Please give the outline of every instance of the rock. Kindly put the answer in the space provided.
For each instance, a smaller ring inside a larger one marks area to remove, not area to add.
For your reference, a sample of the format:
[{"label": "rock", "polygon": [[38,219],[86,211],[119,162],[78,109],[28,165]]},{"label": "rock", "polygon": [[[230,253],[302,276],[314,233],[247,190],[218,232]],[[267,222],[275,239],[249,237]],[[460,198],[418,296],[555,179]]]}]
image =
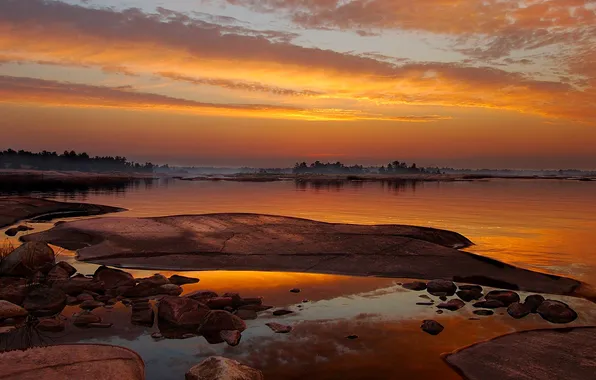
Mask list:
[{"label": "rock", "polygon": [[516,292],[510,291],[499,290],[495,290],[489,292],[485,297],[486,300],[497,300],[501,302],[506,306],[508,306],[513,303],[520,301],[520,297]]},{"label": "rock", "polygon": [[76,298],[78,302],[93,301],[94,299],[94,298],[91,294],[87,293],[80,293]]},{"label": "rock", "polygon": [[439,304],[437,307],[441,309],[446,309],[451,311],[455,311],[465,306],[464,302],[458,299],[451,299],[451,300]]},{"label": "rock", "polygon": [[104,283],[105,289],[112,289],[125,286],[129,286],[131,287],[136,285],[136,282],[134,278],[130,273],[117,269],[109,268],[105,266],[101,266],[94,273],[93,277],[96,281],[100,281]]},{"label": "rock", "polygon": [[62,282],[54,282],[51,287],[57,288],[61,290],[67,294],[71,296],[77,296],[84,292],[91,292],[104,293],[104,283],[81,275],[72,277],[66,281]]},{"label": "rock", "polygon": [[55,265],[48,273],[46,276],[45,280],[49,283],[51,284],[55,282],[60,282],[67,281],[70,277],[69,273],[63,268],[61,266]]},{"label": "rock", "polygon": [[23,225],[19,225],[19,226],[12,228],[7,229],[5,232],[6,235],[11,237],[16,236],[19,232],[23,232],[33,230],[33,228]]},{"label": "rock", "polygon": [[66,304],[69,306],[78,305],[76,304],[80,303],[77,298],[78,297],[67,296],[66,300]]},{"label": "rock", "polygon": [[243,297],[238,300],[235,300],[236,302],[235,306],[240,307],[244,306],[257,305],[262,305],[263,300],[262,297]]},{"label": "rock", "polygon": [[460,285],[458,286],[459,290],[472,291],[483,293],[483,289],[481,286],[477,285]]},{"label": "rock", "polygon": [[292,331],[292,327],[290,326],[284,325],[277,323],[272,323],[267,323],[266,326],[267,326],[276,333],[288,333]]},{"label": "rock", "polygon": [[27,280],[23,278],[11,277],[0,277],[0,300],[5,300],[17,305],[21,305],[25,298],[28,290],[27,287]]},{"label": "rock", "polygon": [[220,336],[228,345],[232,346],[236,346],[240,343],[241,337],[241,332],[237,330],[223,330],[219,332]]},{"label": "rock", "polygon": [[159,301],[158,312],[159,318],[176,326],[183,327],[187,327],[200,326],[210,312],[210,309],[203,304],[188,297],[181,297],[165,296]]},{"label": "rock", "polygon": [[214,297],[206,300],[205,303],[210,309],[223,309],[227,307],[232,307],[234,306],[234,302],[233,298],[229,297]]},{"label": "rock", "polygon": [[66,271],[68,273],[69,277],[74,275],[77,271],[73,266],[66,262],[62,261],[56,264],[56,266],[60,267]]},{"label": "rock", "polygon": [[149,284],[155,287],[157,287],[163,285],[169,284],[169,282],[168,278],[167,278],[161,274],[155,274],[150,277],[138,279],[138,283],[141,284]]},{"label": "rock", "polygon": [[298,288],[294,288],[289,290],[291,291],[289,292],[294,293],[300,293],[301,290]]},{"label": "rock", "polygon": [[37,325],[36,324],[36,329],[40,331],[51,332],[59,332],[64,331],[65,327],[65,325],[64,321],[58,318],[48,318],[46,319],[41,319]]},{"label": "rock", "polygon": [[155,316],[153,308],[150,303],[146,300],[139,300],[132,303],[131,323],[145,326],[152,327],[154,323]]},{"label": "rock", "polygon": [[100,323],[101,321],[101,317],[90,312],[86,311],[81,313],[76,316],[73,322],[74,325],[80,327],[86,327],[88,324],[93,323]]},{"label": "rock", "polygon": [[198,283],[200,281],[198,278],[194,278],[178,275],[173,275],[169,277],[169,282],[176,285],[181,285]]},{"label": "rock", "polygon": [[511,304],[508,307],[507,311],[510,316],[516,319],[519,319],[524,317],[530,314],[531,310],[528,306],[519,302],[515,302]]},{"label": "rock", "polygon": [[432,280],[427,283],[427,291],[431,294],[439,296],[442,295],[439,293],[445,293],[445,295],[450,296],[454,295],[457,288],[455,284],[451,281],[447,280]]},{"label": "rock", "polygon": [[246,325],[244,321],[238,317],[226,311],[220,310],[214,310],[210,311],[199,328],[199,333],[203,334],[206,333],[216,333],[223,330],[237,330],[241,332],[246,329]]},{"label": "rock", "polygon": [[163,334],[162,334],[158,332],[155,332],[151,334],[151,337],[156,340],[160,340],[164,339],[164,338]]},{"label": "rock", "polygon": [[165,294],[164,295],[176,296],[180,295],[183,291],[181,287],[173,284],[155,285],[151,282],[143,282],[138,284],[134,287],[124,292],[123,295],[127,297],[148,297]]},{"label": "rock", "polygon": [[184,297],[192,299],[202,303],[205,303],[208,299],[218,297],[218,294],[212,291],[208,290],[199,290],[186,294]]},{"label": "rock", "polygon": [[0,337],[3,333],[4,334],[12,333],[13,331],[17,330],[17,327],[15,326],[0,326]]},{"label": "rock", "polygon": [[257,318],[257,313],[255,310],[245,309],[238,309],[234,314],[243,320],[253,320]]},{"label": "rock", "polygon": [[444,329],[444,328],[439,322],[432,320],[424,320],[421,326],[421,329],[431,335],[437,335],[441,333]]},{"label": "rock", "polygon": [[431,300],[431,299],[428,295],[424,294],[420,295],[417,297],[422,298],[426,299]]},{"label": "rock", "polygon": [[473,290],[460,290],[456,292],[456,293],[459,298],[466,302],[469,302],[473,300],[477,300],[483,297],[481,296],[483,295],[481,291]]},{"label": "rock", "polygon": [[267,310],[273,308],[273,306],[263,305],[256,305],[252,304],[254,305],[246,305],[238,307],[238,310],[251,310],[257,312],[259,312]]},{"label": "rock", "polygon": [[86,300],[79,305],[80,308],[86,310],[92,310],[96,308],[104,306],[105,304],[101,302],[93,300]]},{"label": "rock", "polygon": [[3,259],[0,264],[0,274],[8,276],[26,277],[31,275],[49,265],[54,265],[55,261],[55,257],[53,249],[45,243],[41,242],[26,242],[14,250]]},{"label": "rock", "polygon": [[405,283],[401,286],[404,288],[410,290],[418,291],[422,291],[427,289],[427,287],[426,283],[418,281],[414,281],[416,282]]},{"label": "rock", "polygon": [[107,345],[74,344],[74,345],[53,345],[49,347],[39,347],[31,348],[25,351],[16,350],[0,354],[0,378],[7,380],[31,380],[42,379],[46,380],[81,379],[106,380],[120,379],[133,380],[143,380],[145,376],[143,360],[135,353],[129,349]]},{"label": "rock", "polygon": [[474,310],[473,313],[477,315],[484,316],[489,316],[494,314],[494,311],[492,310],[484,310],[480,309],[482,310]]},{"label": "rock", "polygon": [[350,335],[349,334],[346,338],[350,340],[354,340],[359,338],[359,336],[354,334]]},{"label": "rock", "polygon": [[434,302],[430,301],[432,302],[417,302],[416,305],[425,306],[430,306],[434,305]]},{"label": "rock", "polygon": [[187,380],[264,380],[264,377],[261,371],[244,365],[234,360],[216,356],[212,356],[204,360],[199,364],[193,367],[186,373],[185,378]]},{"label": "rock", "polygon": [[443,314],[444,312],[444,311],[440,309],[435,311],[437,312],[435,313],[439,314]]},{"label": "rock", "polygon": [[23,304],[24,308],[28,310],[32,314],[36,316],[48,316],[60,313],[66,305],[66,294],[60,290],[55,288],[39,287],[28,292]]},{"label": "rock", "polygon": [[486,300],[474,303],[472,307],[481,308],[493,309],[505,307],[504,303],[498,300],[493,299],[491,300]]},{"label": "rock", "polygon": [[528,295],[523,303],[530,309],[531,313],[536,313],[538,308],[545,300],[544,296],[538,295]]},{"label": "rock", "polygon": [[0,300],[0,320],[11,318],[20,318],[25,317],[29,314],[27,310],[17,305],[5,300]]},{"label": "rock", "polygon": [[111,323],[89,323],[87,326],[87,327],[92,328],[108,328],[112,327],[113,324]]},{"label": "rock", "polygon": [[289,310],[283,309],[279,309],[272,312],[274,313],[271,313],[275,316],[281,316],[294,313],[294,312]]},{"label": "rock", "polygon": [[447,299],[448,299],[446,295],[442,295],[438,298],[442,301],[447,301]]},{"label": "rock", "polygon": [[578,317],[577,313],[566,304],[562,302],[554,300],[550,300],[546,299],[537,309],[537,313],[544,319],[552,323],[569,323],[573,321]]}]

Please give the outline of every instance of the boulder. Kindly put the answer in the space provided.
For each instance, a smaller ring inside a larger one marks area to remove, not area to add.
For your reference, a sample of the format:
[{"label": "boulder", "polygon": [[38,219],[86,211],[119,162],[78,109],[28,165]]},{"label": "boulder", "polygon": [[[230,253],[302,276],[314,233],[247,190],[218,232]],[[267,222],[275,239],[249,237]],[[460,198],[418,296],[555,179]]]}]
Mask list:
[{"label": "boulder", "polygon": [[92,278],[88,278],[81,275],[76,276],[72,277],[66,281],[60,282],[54,282],[51,287],[57,288],[61,290],[67,294],[71,296],[77,296],[84,292],[89,292],[104,293],[104,284],[102,281],[98,281]]},{"label": "boulder", "polygon": [[164,284],[166,285],[161,285],[159,288],[160,294],[164,294],[174,296],[178,296],[178,295],[182,294],[183,290],[179,285],[173,284]]},{"label": "boulder", "polygon": [[208,299],[218,297],[218,294],[212,291],[208,290],[198,290],[187,294],[183,297],[186,297],[197,301],[203,303],[205,303]]},{"label": "boulder", "polygon": [[92,313],[88,311],[86,311],[77,315],[74,320],[74,325],[80,327],[85,327],[91,323],[100,323],[102,319],[99,316]]},{"label": "boulder", "polygon": [[186,373],[185,378],[187,380],[264,380],[264,377],[261,371],[244,365],[234,360],[216,356],[212,356],[204,360],[199,364],[193,367]]},{"label": "boulder", "polygon": [[41,319],[37,325],[36,324],[36,329],[40,331],[49,332],[59,332],[64,331],[65,327],[65,325],[64,321],[58,318],[47,318],[45,319]]},{"label": "boulder", "polygon": [[209,308],[203,304],[188,297],[183,297],[165,296],[159,301],[158,310],[158,317],[163,320],[173,325],[181,327],[197,327],[203,324],[207,315],[211,312]]},{"label": "boulder", "polygon": [[421,329],[431,335],[437,335],[441,333],[444,329],[444,328],[439,322],[432,320],[424,320],[421,326]]},{"label": "boulder", "polygon": [[26,242],[14,250],[3,259],[0,264],[0,274],[8,276],[17,276],[26,277],[31,275],[49,265],[54,265],[55,261],[55,257],[54,252],[50,246],[42,242]]},{"label": "boulder", "polygon": [[104,283],[105,289],[112,289],[120,287],[135,286],[136,282],[133,276],[129,273],[118,269],[110,268],[105,266],[101,266],[94,273],[93,277],[96,281],[100,281]]},{"label": "boulder", "polygon": [[473,304],[473,307],[480,308],[494,309],[499,308],[501,308],[507,306],[502,302],[498,300],[493,299],[491,300],[486,300],[477,302]]},{"label": "boulder", "polygon": [[448,301],[441,303],[437,306],[440,309],[446,309],[451,311],[455,311],[465,306],[465,304],[462,300],[458,299],[452,299]]},{"label": "boulder", "polygon": [[0,300],[0,320],[11,318],[20,318],[28,316],[28,311],[20,306],[17,305],[5,300]]},{"label": "boulder", "polygon": [[413,281],[415,282],[405,283],[402,286],[402,287],[409,290],[420,291],[426,290],[428,288],[427,287],[426,283],[419,281]]},{"label": "boulder", "polygon": [[8,285],[4,285],[0,283],[0,300],[5,300],[14,304],[21,305],[23,302],[28,292],[28,288],[25,284],[15,283]]},{"label": "boulder", "polygon": [[169,277],[169,282],[176,285],[181,285],[198,283],[200,281],[198,278],[194,278],[178,275],[173,275]]},{"label": "boulder", "polygon": [[483,292],[483,288],[479,285],[460,285],[458,286],[459,290],[473,291],[482,293]]},{"label": "boulder", "polygon": [[244,321],[238,317],[226,311],[222,310],[213,310],[208,313],[203,322],[200,326],[198,331],[202,334],[209,333],[217,333],[223,330],[237,330],[241,332],[246,329],[246,325]]},{"label": "boulder", "polygon": [[137,300],[132,303],[132,308],[131,321],[133,324],[147,326],[149,327],[153,326],[155,314],[152,305],[146,300]]},{"label": "boulder", "polygon": [[210,298],[205,301],[205,305],[209,307],[211,309],[218,309],[222,310],[227,307],[233,307],[234,305],[234,299],[230,297],[212,297],[214,298]]},{"label": "boulder", "polygon": [[79,306],[81,309],[88,310],[92,310],[105,305],[104,303],[98,301],[92,300],[85,300],[87,301],[83,301]]},{"label": "boulder", "polygon": [[538,295],[528,295],[523,303],[529,308],[532,313],[536,313],[538,308],[545,300],[544,296]]},{"label": "boulder", "polygon": [[55,288],[37,287],[28,292],[23,304],[24,308],[28,310],[32,314],[36,316],[51,316],[60,313],[66,305],[66,294],[60,290]]},{"label": "boulder", "polygon": [[74,275],[77,271],[78,270],[68,263],[63,261],[56,263],[56,266],[58,266],[65,270],[69,275],[69,277]]},{"label": "boulder", "polygon": [[243,320],[253,320],[257,318],[257,313],[255,310],[245,309],[238,309],[235,313],[235,315]]},{"label": "boulder", "polygon": [[489,292],[485,297],[486,300],[497,300],[501,302],[506,306],[508,306],[513,303],[520,301],[520,297],[516,292],[510,291],[499,290],[495,290]]},{"label": "boulder", "polygon": [[223,330],[219,332],[221,339],[223,339],[228,345],[232,346],[236,346],[240,343],[241,337],[241,332],[237,330]]},{"label": "boulder", "polygon": [[169,284],[169,282],[168,278],[167,278],[161,274],[155,274],[151,276],[146,278],[141,278],[137,280],[139,284],[150,284],[153,286],[157,287],[162,285]]},{"label": "boulder", "polygon": [[68,274],[67,270],[60,266],[56,265],[47,273],[45,280],[49,283],[51,284],[55,282],[62,282],[67,281],[70,277],[69,272]]},{"label": "boulder", "polygon": [[528,315],[531,311],[530,307],[522,303],[518,302],[511,303],[508,307],[507,311],[510,316],[516,319],[519,319],[524,317]]},{"label": "boulder", "polygon": [[292,331],[292,327],[290,326],[284,325],[277,323],[272,322],[266,324],[270,329],[276,333],[288,333]]},{"label": "boulder", "polygon": [[127,290],[123,293],[124,296],[129,297],[135,298],[144,297],[150,297],[158,295],[164,295],[177,296],[181,294],[183,290],[180,286],[172,284],[155,285],[154,283],[150,282],[141,282],[134,287]]},{"label": "boulder", "polygon": [[468,302],[482,298],[483,295],[482,292],[474,289],[469,289],[471,290],[460,290],[456,292],[457,296],[461,299],[466,302]]},{"label": "boulder", "polygon": [[79,294],[76,298],[78,302],[93,301],[94,299],[93,295],[92,295],[89,293],[84,292],[84,293]]},{"label": "boulder", "polygon": [[457,288],[455,284],[451,281],[438,279],[439,280],[432,280],[427,283],[427,291],[431,294],[439,296],[444,295],[451,296],[455,294]]},{"label": "boulder", "polygon": [[573,321],[578,317],[577,313],[566,304],[562,302],[554,300],[545,300],[537,309],[537,313],[544,319],[552,323],[569,323]]}]

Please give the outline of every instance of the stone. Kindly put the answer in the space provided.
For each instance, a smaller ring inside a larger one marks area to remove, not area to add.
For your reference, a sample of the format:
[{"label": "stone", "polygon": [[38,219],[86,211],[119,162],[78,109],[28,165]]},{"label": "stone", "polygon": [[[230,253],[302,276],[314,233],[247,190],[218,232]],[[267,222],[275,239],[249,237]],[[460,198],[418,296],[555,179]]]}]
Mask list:
[{"label": "stone", "polygon": [[58,318],[47,318],[45,319],[41,319],[37,325],[36,324],[36,329],[40,331],[49,332],[60,332],[64,331],[65,327],[65,325],[64,321]]},{"label": "stone", "polygon": [[162,333],[157,332],[155,332],[151,334],[151,337],[156,340],[161,340],[165,338]]},{"label": "stone", "polygon": [[68,263],[64,261],[63,261],[56,263],[56,266],[60,267],[66,271],[68,273],[69,277],[74,275],[77,271],[73,266]]},{"label": "stone", "polygon": [[78,297],[67,296],[66,300],[66,304],[70,306],[77,305],[79,303],[80,303],[77,298]]},{"label": "stone", "polygon": [[214,298],[210,298],[205,301],[205,305],[209,307],[211,309],[223,309],[227,307],[233,307],[234,305],[234,299],[230,297],[212,297]]},{"label": "stone", "polygon": [[200,279],[196,278],[194,278],[178,275],[177,276],[176,274],[169,277],[169,282],[173,284],[181,286],[182,285],[188,284],[192,284],[200,282]]},{"label": "stone", "polygon": [[439,280],[432,280],[427,283],[427,290],[430,294],[437,295],[442,295],[439,293],[446,293],[443,295],[451,296],[455,294],[457,288],[455,284],[451,281],[438,279]]},{"label": "stone", "polygon": [[87,311],[86,311],[77,315],[74,319],[73,324],[76,326],[81,327],[85,327],[91,323],[99,323],[103,320],[97,315]]},{"label": "stone", "polygon": [[238,300],[239,299],[235,299],[236,304],[234,305],[238,307],[253,305],[262,305],[263,301],[263,297],[243,297]]},{"label": "stone", "polygon": [[494,309],[499,308],[505,307],[504,303],[498,300],[493,299],[491,300],[486,300],[477,302],[473,304],[473,307],[480,308]]},{"label": "stone", "polygon": [[208,299],[218,297],[218,294],[212,291],[208,290],[199,290],[186,294],[184,297],[192,299],[202,303],[205,303]]},{"label": "stone", "polygon": [[289,290],[291,291],[289,292],[294,293],[300,293],[301,290],[298,288],[294,288]]},{"label": "stone", "polygon": [[9,277],[0,277],[0,300],[5,300],[17,305],[22,305],[28,291],[27,284],[27,280],[23,278]]},{"label": "stone", "polygon": [[494,314],[494,311],[492,310],[486,310],[480,309],[482,310],[474,310],[473,313],[477,315],[484,316],[489,316]]},{"label": "stone", "polygon": [[3,334],[7,334],[11,333],[16,330],[17,330],[17,327],[15,326],[1,326],[0,329],[0,336]]},{"label": "stone", "polygon": [[434,302],[430,301],[432,302],[417,302],[416,305],[425,306],[430,306],[434,305]]},{"label": "stone", "polygon": [[203,304],[191,298],[183,297],[165,296],[159,301],[158,310],[158,314],[159,318],[172,324],[181,327],[190,327],[202,325],[205,319],[210,312],[210,309]]},{"label": "stone", "polygon": [[435,311],[437,312],[435,313],[439,314],[443,314],[444,312],[444,311],[440,309]]},{"label": "stone", "polygon": [[578,317],[577,313],[566,304],[560,301],[553,300],[547,299],[537,308],[537,313],[544,319],[552,323],[562,324],[567,323],[574,321]]},{"label": "stone", "polygon": [[456,293],[459,298],[466,302],[468,302],[482,298],[483,294],[480,292],[476,290],[460,290],[456,292]]},{"label": "stone", "polygon": [[479,285],[460,285],[458,286],[459,290],[472,291],[478,292],[481,293],[483,292],[483,288]]},{"label": "stone", "polygon": [[283,316],[285,315],[294,313],[294,312],[289,310],[283,309],[279,309],[272,312],[274,313],[271,313],[275,316]]},{"label": "stone", "polygon": [[350,335],[349,334],[346,338],[350,340],[354,340],[359,338],[359,336],[354,334]]},{"label": "stone", "polygon": [[161,274],[155,274],[151,276],[146,278],[141,278],[137,280],[139,285],[140,284],[149,284],[156,287],[167,284],[169,284],[169,282],[168,278],[167,278]]},{"label": "stone", "polygon": [[251,310],[257,312],[259,312],[267,310],[273,308],[273,306],[265,305],[256,305],[252,304],[254,305],[246,305],[238,307],[238,310]]},{"label": "stone", "polygon": [[87,327],[92,328],[108,328],[112,327],[113,324],[111,323],[89,323],[87,326]]},{"label": "stone", "polygon": [[55,265],[48,273],[45,278],[45,279],[48,283],[61,282],[68,280],[70,276],[66,269],[62,268],[61,266]]},{"label": "stone", "polygon": [[91,294],[87,293],[80,293],[76,298],[78,302],[93,301],[94,299],[94,298]]},{"label": "stone", "polygon": [[419,281],[414,281],[416,282],[405,283],[401,286],[404,288],[410,290],[418,291],[422,291],[427,289],[427,287],[426,283]]},{"label": "stone", "polygon": [[536,313],[538,308],[545,300],[544,296],[534,294],[536,295],[530,295],[525,298],[524,304],[527,305],[531,312],[532,313]]},{"label": "stone", "polygon": [[459,299],[451,299],[451,300],[439,304],[437,307],[441,309],[446,309],[451,311],[455,311],[465,306],[465,303]]},{"label": "stone", "polygon": [[431,335],[437,335],[441,333],[444,329],[444,328],[439,322],[432,320],[424,320],[421,326],[421,329]]},{"label": "stone", "polygon": [[267,323],[266,326],[267,326],[276,333],[288,333],[292,331],[292,327],[291,326],[283,325],[278,323],[270,322],[272,323]]},{"label": "stone", "polygon": [[246,329],[246,325],[244,321],[238,317],[226,311],[220,310],[213,310],[208,313],[203,322],[200,326],[198,331],[202,334],[206,333],[210,333],[217,332],[224,330],[237,330],[241,332]]},{"label": "stone", "polygon": [[422,298],[426,299],[431,300],[431,299],[428,295],[424,294],[420,295],[417,297]]},{"label": "stone", "polygon": [[185,375],[185,380],[264,380],[264,377],[261,371],[242,364],[234,360],[216,356],[212,356],[204,360],[199,364],[191,368]]},{"label": "stone", "polygon": [[28,231],[33,230],[33,228],[23,225],[19,225],[19,226],[7,229],[5,232],[6,235],[11,237],[15,236],[20,232],[24,232]]},{"label": "stone", "polygon": [[57,288],[61,290],[67,294],[71,296],[77,296],[84,292],[89,292],[104,293],[104,283],[81,275],[71,277],[71,278],[66,281],[60,282],[54,282],[51,287]]},{"label": "stone", "polygon": [[241,337],[241,332],[237,330],[223,330],[219,332],[220,336],[228,345],[232,346],[236,346],[240,343]]},{"label": "stone", "polygon": [[108,266],[100,266],[94,273],[93,277],[96,281],[100,281],[104,283],[105,289],[112,289],[125,286],[135,286],[136,282],[133,276],[129,273],[122,270],[106,267]]},{"label": "stone", "polygon": [[511,303],[508,307],[507,311],[510,316],[516,319],[519,319],[524,317],[528,315],[531,311],[530,307],[522,303],[518,302]]},{"label": "stone", "polygon": [[520,298],[517,293],[512,291],[499,290],[495,290],[489,292],[485,297],[486,300],[497,300],[502,302],[506,307],[515,302],[519,302]]},{"label": "stone", "polygon": [[139,300],[139,301],[132,303],[131,323],[137,325],[152,327],[154,323],[155,315],[154,310],[150,303],[146,300]]},{"label": "stone", "polygon": [[92,310],[96,308],[104,306],[105,304],[101,302],[93,300],[86,300],[79,305],[80,308],[86,310]]},{"label": "stone", "polygon": [[234,314],[243,320],[252,320],[257,319],[258,315],[257,316],[257,311],[248,309],[238,309]]},{"label": "stone", "polygon": [[17,305],[5,300],[0,300],[0,320],[11,318],[20,318],[25,317],[29,314],[27,310],[18,305]]},{"label": "stone", "polygon": [[438,297],[440,298],[439,299],[442,301],[447,301],[448,297],[446,295],[442,295]]},{"label": "stone", "polygon": [[49,265],[54,265],[55,261],[55,257],[53,249],[45,243],[41,242],[26,242],[15,249],[0,262],[0,274],[8,276],[26,277],[31,275]]},{"label": "stone", "polygon": [[26,309],[35,316],[51,316],[60,313],[66,305],[66,294],[60,290],[55,288],[38,287],[29,291],[23,303],[24,308]]},{"label": "stone", "polygon": [[176,296],[180,295],[183,291],[181,287],[173,284],[155,285],[151,282],[142,282],[124,292],[123,295],[127,297],[137,298],[138,297],[150,297],[163,294],[172,296]]}]

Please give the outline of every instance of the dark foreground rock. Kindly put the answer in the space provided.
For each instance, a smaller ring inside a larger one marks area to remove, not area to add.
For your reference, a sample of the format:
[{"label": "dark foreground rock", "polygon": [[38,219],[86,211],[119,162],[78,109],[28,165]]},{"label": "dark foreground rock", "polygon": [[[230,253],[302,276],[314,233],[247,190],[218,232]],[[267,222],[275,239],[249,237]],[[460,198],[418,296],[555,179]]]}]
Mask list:
[{"label": "dark foreground rock", "polygon": [[554,300],[545,300],[537,309],[538,314],[544,319],[552,323],[569,323],[573,321],[578,317],[577,313],[566,304],[562,302]]},{"label": "dark foreground rock", "polygon": [[488,300],[496,300],[502,302],[505,306],[509,306],[511,304],[515,302],[520,302],[520,297],[517,293],[512,291],[494,290],[486,294],[485,299]]},{"label": "dark foreground rock", "polygon": [[238,317],[224,310],[214,310],[209,312],[202,322],[198,330],[200,334],[218,333],[225,330],[236,330],[241,332],[246,329],[246,325],[244,321]]},{"label": "dark foreground rock", "polygon": [[593,379],[595,371],[594,352],[596,352],[596,328],[592,327],[584,328],[541,330],[519,332],[503,336],[458,350],[443,357],[447,363],[453,367],[467,379],[472,380],[520,380],[551,379]]},{"label": "dark foreground rock", "polygon": [[103,282],[105,289],[112,289],[122,287],[133,287],[136,285],[136,281],[133,276],[129,273],[122,270],[111,268],[104,266],[100,266],[95,272],[93,276],[94,280],[99,282]]},{"label": "dark foreground rock", "polygon": [[240,343],[241,337],[241,332],[237,330],[223,330],[219,332],[220,336],[228,345],[232,346],[236,346]]},{"label": "dark foreground rock", "polygon": [[59,318],[48,318],[38,321],[40,322],[36,325],[36,329],[40,331],[51,332],[59,332],[64,331],[65,327],[65,324],[63,320]]},{"label": "dark foreground rock", "polygon": [[532,313],[536,313],[536,312],[538,308],[545,300],[544,296],[538,295],[530,295],[528,296],[527,296],[524,302],[524,304],[528,306],[528,307]]},{"label": "dark foreground rock", "polygon": [[455,284],[451,281],[445,280],[432,280],[427,283],[427,291],[431,294],[439,296],[450,296],[454,294],[457,288]]},{"label": "dark foreground rock", "polygon": [[193,278],[179,275],[172,275],[169,279],[170,283],[177,285],[181,285],[198,283],[201,280],[197,278]]},{"label": "dark foreground rock", "polygon": [[155,317],[154,310],[152,306],[147,299],[142,299],[140,300],[136,300],[132,303],[132,307],[131,322],[134,324],[141,325],[149,327],[153,326]]},{"label": "dark foreground rock", "polygon": [[28,311],[20,306],[5,300],[0,300],[0,320],[11,318],[20,318],[28,316]]},{"label": "dark foreground rock", "polygon": [[519,319],[524,317],[531,313],[531,311],[530,307],[522,303],[518,302],[511,303],[508,307],[507,311],[510,316],[516,319]]},{"label": "dark foreground rock", "polygon": [[175,326],[187,328],[194,327],[198,327],[202,324],[209,313],[211,312],[209,308],[199,302],[187,297],[164,296],[159,302],[158,309],[158,314],[159,318]]},{"label": "dark foreground rock", "polygon": [[427,286],[426,283],[419,281],[415,281],[413,282],[405,283],[401,286],[404,288],[409,290],[420,291],[426,290]]},{"label": "dark foreground rock", "polygon": [[432,320],[424,320],[421,326],[421,329],[431,335],[437,335],[441,333],[444,329],[444,328],[439,322]]},{"label": "dark foreground rock", "polygon": [[262,372],[258,370],[242,364],[234,360],[215,356],[213,356],[206,359],[199,364],[193,367],[186,373],[185,378],[187,380],[263,380],[264,378]]},{"label": "dark foreground rock", "polygon": [[42,347],[32,348],[25,351],[13,351],[0,353],[0,378],[4,380],[79,379],[110,380],[115,379],[145,380],[144,365],[143,361],[138,354],[125,348],[106,345],[98,345],[78,344],[76,345],[57,345],[49,347]]},{"label": "dark foreground rock", "polygon": [[66,305],[66,294],[60,290],[55,288],[39,287],[33,289],[28,292],[23,304],[23,307],[32,314],[36,316],[51,316],[60,313]]},{"label": "dark foreground rock", "polygon": [[55,262],[55,257],[53,249],[43,242],[27,242],[18,247],[2,260],[0,264],[0,275],[27,277],[49,266],[51,268]]}]

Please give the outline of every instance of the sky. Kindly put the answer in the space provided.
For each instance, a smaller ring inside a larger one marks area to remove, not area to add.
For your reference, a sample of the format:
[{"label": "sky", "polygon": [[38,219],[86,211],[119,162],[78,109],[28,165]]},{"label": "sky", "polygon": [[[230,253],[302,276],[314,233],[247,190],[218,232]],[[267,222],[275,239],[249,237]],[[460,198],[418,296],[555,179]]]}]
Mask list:
[{"label": "sky", "polygon": [[157,0],[0,0],[0,148],[60,151],[73,149],[95,155],[124,155],[133,160],[182,165],[281,167],[314,160],[375,165],[397,160],[428,166],[480,168],[558,169],[565,168],[596,169],[596,0]]}]

